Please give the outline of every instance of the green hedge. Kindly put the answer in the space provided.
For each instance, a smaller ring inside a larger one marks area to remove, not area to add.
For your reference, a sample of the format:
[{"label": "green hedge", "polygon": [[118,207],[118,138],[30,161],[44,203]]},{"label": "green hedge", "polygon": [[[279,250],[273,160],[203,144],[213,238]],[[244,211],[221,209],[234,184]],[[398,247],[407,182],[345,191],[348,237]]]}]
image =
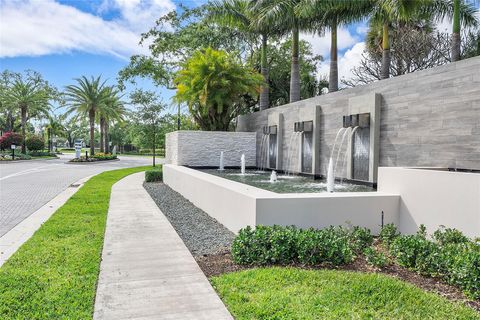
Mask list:
[{"label": "green hedge", "polygon": [[320,230],[314,229],[298,229],[293,226],[284,227],[280,226],[258,226],[254,229],[248,227],[240,230],[232,245],[232,252],[233,258],[237,263],[258,265],[299,263],[308,265],[323,264],[341,265],[353,261],[355,255],[373,242],[373,237],[368,229],[356,227],[351,230],[340,227],[332,227]]},{"label": "green hedge", "polygon": [[285,227],[279,226],[258,226],[254,229],[249,227],[240,230],[232,245],[232,255],[235,262],[239,264],[250,265],[285,265],[292,264],[315,265],[327,264],[336,266],[352,262],[356,257],[363,254],[367,262],[373,266],[381,268],[394,261],[399,265],[427,276],[440,277],[448,283],[459,287],[470,297],[476,299],[480,298],[480,243],[472,241],[456,229],[441,229],[436,231],[430,240],[427,236],[423,225],[416,235],[400,235],[393,223],[382,227],[378,240],[380,245],[387,249],[386,253],[378,251],[372,245],[374,240],[369,229],[357,227],[350,229],[340,227],[330,227],[322,230],[314,229],[299,229],[292,226]]},{"label": "green hedge", "polygon": [[161,167],[157,168],[159,169],[153,169],[145,171],[145,181],[148,182],[152,182],[163,181],[163,176]]}]

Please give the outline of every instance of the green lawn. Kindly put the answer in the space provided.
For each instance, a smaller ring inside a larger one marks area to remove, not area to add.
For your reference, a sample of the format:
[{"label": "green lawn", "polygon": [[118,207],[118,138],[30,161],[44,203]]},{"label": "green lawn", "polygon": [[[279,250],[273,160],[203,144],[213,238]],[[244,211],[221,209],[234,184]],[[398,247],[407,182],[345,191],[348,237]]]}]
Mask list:
[{"label": "green lawn", "polygon": [[435,294],[426,292],[412,285],[385,275],[329,270],[305,270],[294,268],[285,268],[275,267],[255,269],[232,273],[212,278],[211,282],[236,320],[245,319],[480,319],[480,314],[469,308],[460,304],[451,302]]},{"label": "green lawn", "polygon": [[0,269],[0,319],[88,319],[92,318],[96,288],[111,188],[115,182],[130,174],[146,170],[151,167],[138,167],[104,172],[92,178],[55,213]]}]

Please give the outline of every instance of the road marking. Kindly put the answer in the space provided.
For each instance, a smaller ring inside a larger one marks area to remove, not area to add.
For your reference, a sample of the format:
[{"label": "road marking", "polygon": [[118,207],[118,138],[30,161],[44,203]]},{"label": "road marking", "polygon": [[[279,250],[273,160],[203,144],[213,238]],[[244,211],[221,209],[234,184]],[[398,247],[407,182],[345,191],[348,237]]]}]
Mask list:
[{"label": "road marking", "polygon": [[30,173],[41,171],[43,171],[40,169],[61,165],[59,164],[50,164],[50,165],[33,168],[22,171],[8,175],[4,177],[0,178],[0,181],[2,181],[9,178],[24,175]]}]

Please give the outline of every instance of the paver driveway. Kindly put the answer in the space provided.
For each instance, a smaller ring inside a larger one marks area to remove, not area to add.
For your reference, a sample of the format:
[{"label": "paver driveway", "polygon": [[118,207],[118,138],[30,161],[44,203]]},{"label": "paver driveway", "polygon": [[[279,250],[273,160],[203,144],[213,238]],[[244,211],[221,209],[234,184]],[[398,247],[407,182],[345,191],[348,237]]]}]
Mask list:
[{"label": "paver driveway", "polygon": [[97,174],[104,171],[130,167],[141,166],[151,164],[151,158],[143,157],[120,157],[120,161],[103,162],[92,164],[67,164],[66,162],[74,156],[72,155],[63,155],[60,159],[50,160],[34,160],[18,162],[0,163],[0,238],[17,224],[30,215],[73,183],[84,177]]}]

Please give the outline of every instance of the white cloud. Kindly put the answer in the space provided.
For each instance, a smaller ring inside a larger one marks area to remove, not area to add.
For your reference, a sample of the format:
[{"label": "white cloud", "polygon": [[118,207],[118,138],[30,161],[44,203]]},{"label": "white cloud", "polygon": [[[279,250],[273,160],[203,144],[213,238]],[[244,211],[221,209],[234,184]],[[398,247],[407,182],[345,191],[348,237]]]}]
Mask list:
[{"label": "white cloud", "polygon": [[109,21],[105,20],[100,17],[77,9],[71,6],[60,4],[52,0],[34,0],[12,1],[0,1],[0,57],[33,56],[70,52],[76,50],[92,53],[108,54],[127,59],[131,54],[146,53],[146,49],[139,46],[140,33],[147,30],[163,14],[175,8],[171,0],[112,0],[111,4],[117,6],[120,13],[119,17]]},{"label": "white cloud", "polygon": [[[324,58],[329,56],[331,39],[331,32],[329,31],[322,36],[309,34],[301,34],[301,39],[309,42],[312,46],[313,53],[322,55]],[[356,36],[351,34],[347,28],[339,28],[337,32],[337,46],[339,50],[343,50],[350,47],[359,41],[359,40]]]},{"label": "white cloud", "polygon": [[[362,57],[362,53],[364,52],[365,48],[365,42],[360,42],[355,44],[352,48],[347,50],[344,55],[339,57],[338,63],[339,83],[343,79],[351,79],[352,75],[351,71],[354,67],[358,66],[360,62]],[[320,67],[318,72],[321,77],[326,75],[328,80],[329,69],[330,69],[329,65],[330,61],[325,61]]]}]

